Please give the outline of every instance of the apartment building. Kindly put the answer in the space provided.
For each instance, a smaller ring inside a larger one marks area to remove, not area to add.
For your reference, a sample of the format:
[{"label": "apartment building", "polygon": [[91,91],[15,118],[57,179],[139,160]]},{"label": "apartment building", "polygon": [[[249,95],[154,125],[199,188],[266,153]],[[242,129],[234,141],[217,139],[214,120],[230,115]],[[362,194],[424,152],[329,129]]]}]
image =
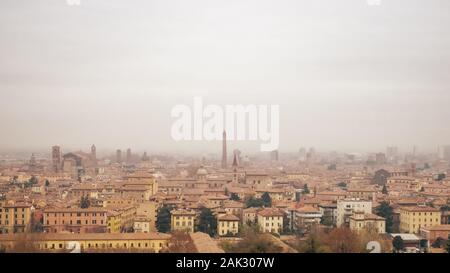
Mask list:
[{"label": "apartment building", "polygon": [[276,233],[279,234],[282,232],[283,226],[283,222],[284,212],[278,209],[267,208],[261,210],[257,212],[257,221],[260,228],[262,232]]},{"label": "apartment building", "polygon": [[441,212],[439,209],[426,206],[412,206],[410,207],[404,207],[400,208],[400,232],[407,233],[419,234],[421,228],[430,227],[436,226],[441,224]]},{"label": "apartment building", "polygon": [[217,227],[218,235],[221,236],[235,235],[238,234],[239,230],[239,223],[240,219],[236,216],[232,214],[227,214],[218,218],[218,223]]},{"label": "apartment building", "polygon": [[349,225],[350,229],[357,232],[362,232],[360,231],[366,230],[370,231],[371,230],[375,231],[380,234],[384,234],[386,232],[385,219],[385,218],[378,216],[374,214],[369,214],[365,213],[362,211],[358,211],[353,213],[353,215],[349,217]]},{"label": "apartment building", "polygon": [[48,233],[59,233],[63,232],[80,233],[102,233],[107,232],[107,213],[106,209],[93,207],[84,209],[80,208],[51,208],[45,209],[43,213],[44,231]]},{"label": "apartment building", "polygon": [[15,233],[20,233],[25,232],[29,224],[31,219],[31,215],[32,207],[30,204],[5,204],[2,206],[0,206],[0,234]]},{"label": "apartment building", "polygon": [[172,231],[183,231],[194,232],[194,228],[196,213],[195,211],[191,210],[177,209],[179,210],[175,210],[171,211],[171,227]]},{"label": "apartment building", "polygon": [[337,204],[336,227],[340,227],[344,225],[349,227],[349,217],[353,215],[354,212],[363,212],[367,214],[372,214],[372,201],[365,200],[357,198],[349,198],[351,199],[337,200]]},{"label": "apartment building", "polygon": [[[94,233],[86,234],[67,234],[49,233],[28,235],[27,242],[32,242],[37,251],[42,252],[69,252],[69,242],[76,242],[81,252],[101,252],[114,251],[118,252],[123,251],[128,252],[131,248],[133,251],[154,252],[158,252],[167,247],[171,235],[167,234],[152,232],[154,233],[129,233],[107,234],[98,234]],[[6,248],[6,251],[13,249],[16,242],[22,240],[15,234],[0,234],[0,245]]]}]

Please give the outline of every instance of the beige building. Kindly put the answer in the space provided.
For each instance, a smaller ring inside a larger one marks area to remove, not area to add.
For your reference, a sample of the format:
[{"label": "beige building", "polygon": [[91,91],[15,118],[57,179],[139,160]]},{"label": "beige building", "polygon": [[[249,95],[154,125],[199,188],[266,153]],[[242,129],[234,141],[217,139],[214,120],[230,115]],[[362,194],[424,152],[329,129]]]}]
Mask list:
[{"label": "beige building", "polygon": [[400,208],[400,232],[406,233],[410,233],[419,234],[421,228],[427,227],[431,227],[436,226],[441,224],[441,213],[439,209],[434,208],[426,206],[414,206],[410,207],[404,207]]},{"label": "beige building", "polygon": [[156,225],[157,213],[159,208],[159,204],[157,202],[149,201],[147,202],[141,203],[137,205],[137,217],[142,217],[147,218],[150,222],[150,231],[156,231]]},{"label": "beige building", "polygon": [[84,209],[80,208],[49,208],[44,210],[43,217],[44,231],[48,233],[60,233],[65,231],[73,233],[103,233],[107,231],[107,213],[106,209],[93,207]]},{"label": "beige building", "polygon": [[347,226],[349,225],[349,219],[353,214],[355,212],[363,212],[367,214],[372,214],[372,201],[365,200],[357,198],[349,198],[351,199],[337,200],[337,204],[336,227],[340,227],[344,225]]},{"label": "beige building", "polygon": [[[123,251],[128,252],[130,249],[134,251],[153,252],[157,252],[166,247],[171,236],[167,234],[157,233],[129,233],[107,234],[96,234],[92,233],[90,234],[34,234],[28,235],[27,241],[33,244],[36,252],[69,252],[69,242],[74,242],[78,245],[81,252],[90,252]],[[2,234],[0,237],[0,245],[5,246],[7,252],[13,248],[15,243],[22,239],[14,234]]]},{"label": "beige building", "polygon": [[134,224],[133,228],[135,233],[150,233],[152,230],[152,221],[147,217],[139,216],[134,220]]},{"label": "beige building", "polygon": [[20,233],[25,232],[30,222],[31,218],[31,210],[32,206],[29,204],[16,204],[10,205],[4,204],[6,205],[0,206],[0,234],[13,233]]},{"label": "beige building", "polygon": [[266,174],[260,173],[246,173],[245,178],[245,184],[250,185],[257,187],[265,187],[270,186],[272,185],[272,181],[271,177]]},{"label": "beige building", "polygon": [[191,210],[177,209],[179,210],[175,210],[171,211],[171,227],[172,231],[183,231],[194,232],[194,229],[196,213],[195,211]]},{"label": "beige building", "polygon": [[135,174],[126,177],[126,181],[119,190],[121,198],[125,199],[129,199],[140,202],[146,201],[150,199],[150,197],[158,192],[158,183],[154,176],[150,174]]},{"label": "beige building", "polygon": [[238,234],[239,230],[239,223],[240,219],[236,216],[232,214],[227,214],[218,218],[218,226],[217,224],[218,235],[221,236],[235,235]]},{"label": "beige building", "polygon": [[284,212],[278,209],[267,208],[257,212],[257,221],[260,228],[262,232],[276,233],[280,234],[282,232],[283,226],[283,220]]},{"label": "beige building", "polygon": [[369,231],[370,230],[376,231],[377,233],[384,234],[386,231],[385,222],[385,218],[378,216],[374,214],[367,214],[361,211],[357,212],[354,212],[352,216],[349,217],[349,226],[351,230],[358,232],[365,230]]},{"label": "beige building", "polygon": [[253,207],[249,208],[243,209],[243,224],[250,224],[257,223],[257,213],[260,208],[256,208]]}]

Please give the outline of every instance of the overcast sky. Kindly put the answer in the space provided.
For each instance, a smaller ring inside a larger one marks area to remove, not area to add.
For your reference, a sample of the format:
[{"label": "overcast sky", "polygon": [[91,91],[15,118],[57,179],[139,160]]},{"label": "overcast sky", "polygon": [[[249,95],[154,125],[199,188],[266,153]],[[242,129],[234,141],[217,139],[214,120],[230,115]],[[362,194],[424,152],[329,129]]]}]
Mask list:
[{"label": "overcast sky", "polygon": [[[369,6],[365,0],[178,0],[81,0],[81,6],[69,6],[65,0],[0,0],[0,149],[45,149],[57,143],[66,149],[87,148],[94,142],[99,149],[131,148],[152,151],[220,151],[221,142],[174,142],[169,133],[174,120],[170,115],[172,107],[180,103],[192,105],[194,96],[202,96],[205,104],[280,104],[280,150],[285,151],[314,146],[317,150],[366,151],[384,151],[386,146],[395,145],[405,152],[417,144],[419,150],[434,149],[439,145],[450,143],[450,0],[381,0],[381,6]],[[229,149],[257,150],[259,143],[232,142]]]}]

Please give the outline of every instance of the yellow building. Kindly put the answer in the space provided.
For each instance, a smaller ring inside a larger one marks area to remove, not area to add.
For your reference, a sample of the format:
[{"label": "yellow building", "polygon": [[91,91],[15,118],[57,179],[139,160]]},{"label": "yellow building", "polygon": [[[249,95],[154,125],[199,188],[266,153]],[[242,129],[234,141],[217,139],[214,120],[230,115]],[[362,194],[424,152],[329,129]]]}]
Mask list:
[{"label": "yellow building", "polygon": [[0,234],[13,233],[18,233],[25,232],[30,222],[31,218],[31,204],[4,204],[0,209]]},{"label": "yellow building", "polygon": [[223,236],[234,235],[238,234],[239,230],[239,223],[240,219],[236,216],[232,214],[227,214],[220,217],[219,216],[217,228],[219,236]]},{"label": "yellow building", "polygon": [[361,211],[356,211],[353,215],[349,217],[349,226],[352,231],[360,232],[361,231],[365,230],[369,231],[372,230],[377,232],[378,233],[383,234],[386,232],[385,223],[385,218],[378,216],[374,214],[367,214]]},{"label": "yellow building", "polygon": [[107,232],[110,233],[120,233],[121,231],[121,219],[120,214],[122,213],[115,211],[108,211],[107,214]]},{"label": "yellow building", "polygon": [[260,228],[262,232],[276,233],[280,234],[282,232],[283,224],[283,218],[284,214],[282,210],[277,209],[267,208],[257,212],[257,221]]},{"label": "yellow building", "polygon": [[160,206],[157,202],[151,201],[147,201],[149,202],[144,202],[137,205],[137,211],[136,215],[141,218],[143,217],[148,219],[150,226],[149,224],[150,231],[156,231],[156,226],[155,226],[157,218],[157,213]]},{"label": "yellow building", "polygon": [[179,210],[175,210],[171,211],[171,227],[172,231],[183,231],[194,232],[194,228],[196,212],[192,210],[188,210],[178,209]]},{"label": "yellow building", "polygon": [[412,207],[406,207],[400,208],[400,232],[407,233],[411,233],[418,234],[422,227],[430,227],[440,225],[441,221],[441,214],[440,210],[435,208],[424,206],[414,206]]},{"label": "yellow building", "polygon": [[[171,236],[169,234],[155,233],[135,233],[101,234],[97,233],[83,234],[66,234],[56,233],[54,234],[28,234],[25,240],[30,244],[27,251],[32,252],[69,252],[69,242],[75,242],[75,245],[78,246],[81,252],[102,252],[115,251],[119,252],[123,251],[148,252],[159,252],[166,247]],[[6,248],[6,252],[10,251],[13,252],[15,243],[25,239],[19,234],[2,234],[0,237],[0,245]]]}]

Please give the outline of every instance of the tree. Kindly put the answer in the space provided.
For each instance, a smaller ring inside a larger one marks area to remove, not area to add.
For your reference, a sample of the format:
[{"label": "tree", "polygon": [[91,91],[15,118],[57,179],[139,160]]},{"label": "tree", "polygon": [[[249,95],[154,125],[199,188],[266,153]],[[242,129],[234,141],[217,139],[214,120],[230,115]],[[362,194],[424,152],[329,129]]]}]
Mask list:
[{"label": "tree", "polygon": [[197,253],[197,251],[192,239],[187,231],[177,231],[173,233],[168,243],[168,247],[161,252],[170,253]]},{"label": "tree", "polygon": [[36,219],[34,212],[31,215],[30,222],[30,226],[29,226],[31,233],[39,233],[43,232],[43,226],[41,222]]},{"label": "tree", "polygon": [[404,242],[402,238],[400,237],[402,236],[395,236],[392,242],[393,247],[395,252],[398,253],[404,249]]},{"label": "tree", "polygon": [[295,201],[298,202],[300,201],[301,197],[301,193],[298,191],[296,191],[295,194]]},{"label": "tree", "polygon": [[256,224],[255,226],[244,226],[242,229],[242,240],[235,244],[226,244],[225,250],[229,253],[277,253],[282,251],[282,247],[278,246],[274,241],[272,236],[268,234],[261,234],[259,228]]},{"label": "tree", "polygon": [[24,183],[24,187],[27,188],[32,187],[34,185],[38,184],[38,180],[36,176],[33,175],[29,180]]},{"label": "tree", "polygon": [[33,175],[29,180],[30,185],[34,185],[38,183],[38,179]]},{"label": "tree", "polygon": [[383,185],[382,192],[382,194],[386,194],[384,195],[388,194],[388,191],[386,185]]},{"label": "tree", "polygon": [[324,225],[325,226],[329,226],[327,227],[333,226],[333,221],[332,216],[329,216],[323,215],[321,219],[320,224]]},{"label": "tree", "polygon": [[329,247],[324,244],[323,241],[322,236],[321,236],[315,232],[312,232],[305,241],[303,241],[298,244],[297,243],[296,249],[301,253],[323,253],[330,252],[330,251]]},{"label": "tree", "polygon": [[379,206],[375,208],[375,214],[384,218],[385,218],[386,222],[386,232],[391,233],[393,232],[393,209],[387,202],[383,201],[384,202],[381,202]]},{"label": "tree", "polygon": [[448,254],[449,252],[450,254],[450,235],[448,235],[447,243],[446,244],[445,248]]},{"label": "tree", "polygon": [[260,207],[264,206],[264,201],[263,203],[262,199],[251,197],[249,199],[248,198],[246,202],[246,206],[247,208],[254,207]]},{"label": "tree", "polygon": [[304,194],[309,194],[310,192],[309,187],[308,189],[308,184],[304,184],[303,191]]},{"label": "tree", "polygon": [[82,196],[80,202],[80,208],[85,209],[90,207],[90,201],[88,197],[86,196]]},{"label": "tree", "polygon": [[422,239],[419,241],[419,245],[420,249],[426,253],[428,250],[428,240],[424,239]]},{"label": "tree", "polygon": [[239,198],[238,194],[234,193],[231,193],[230,199],[236,201],[240,201],[240,196]]},{"label": "tree", "polygon": [[445,246],[446,244],[446,240],[444,238],[440,237],[438,237],[431,246],[434,248],[440,248]]},{"label": "tree", "polygon": [[202,209],[201,207],[198,225],[197,227],[198,231],[203,232],[208,234],[212,237],[216,235],[217,231],[217,219],[216,217],[211,210],[211,209],[203,207]]},{"label": "tree", "polygon": [[49,187],[50,185],[50,184],[49,180],[46,180],[45,183],[45,187]]},{"label": "tree", "polygon": [[283,218],[283,234],[288,234],[292,232],[291,228],[290,227],[290,218],[289,218],[287,213],[284,213]]},{"label": "tree", "polygon": [[347,187],[347,183],[343,182],[341,182],[336,185],[341,188],[346,188]]},{"label": "tree", "polygon": [[446,178],[446,175],[444,173],[440,173],[441,174],[438,174],[436,179],[434,180],[439,181],[440,181]]},{"label": "tree", "polygon": [[272,200],[268,192],[265,192],[261,197],[262,200],[265,207],[271,207],[272,205]]},{"label": "tree", "polygon": [[156,226],[156,227],[159,232],[166,233],[170,231],[171,229],[171,213],[172,207],[167,205],[163,205],[158,211],[157,215]]},{"label": "tree", "polygon": [[325,242],[333,253],[356,253],[360,252],[359,241],[357,234],[352,232],[349,228],[337,228],[332,230],[324,240]]}]

